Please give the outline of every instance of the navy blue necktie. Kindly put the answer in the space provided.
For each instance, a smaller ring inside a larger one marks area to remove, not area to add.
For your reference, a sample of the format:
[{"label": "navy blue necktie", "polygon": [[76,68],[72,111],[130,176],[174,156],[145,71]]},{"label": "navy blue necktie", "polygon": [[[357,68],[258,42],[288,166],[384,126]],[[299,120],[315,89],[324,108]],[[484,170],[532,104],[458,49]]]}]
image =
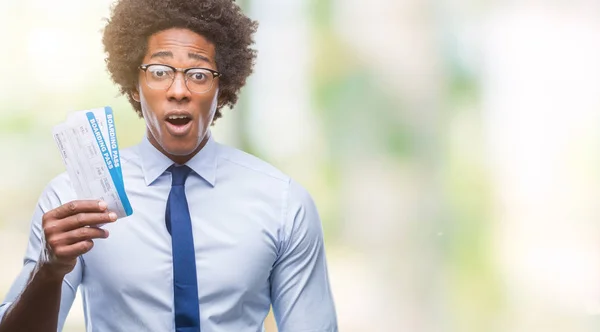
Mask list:
[{"label": "navy blue necktie", "polygon": [[185,193],[185,182],[191,170],[188,166],[176,166],[172,165],[169,169],[172,174],[172,185],[167,203],[165,220],[167,228],[172,237],[173,265],[174,304],[176,332],[200,332],[199,304],[196,269],[195,252],[190,214]]}]

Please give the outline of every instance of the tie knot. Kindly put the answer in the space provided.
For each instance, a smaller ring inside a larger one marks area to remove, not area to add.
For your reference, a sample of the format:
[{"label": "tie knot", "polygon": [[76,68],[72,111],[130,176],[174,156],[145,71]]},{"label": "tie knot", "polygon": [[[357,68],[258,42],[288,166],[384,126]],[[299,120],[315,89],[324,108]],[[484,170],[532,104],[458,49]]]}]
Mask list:
[{"label": "tie knot", "polygon": [[186,180],[192,169],[185,165],[179,166],[172,165],[168,170],[172,173],[172,186],[184,186]]}]

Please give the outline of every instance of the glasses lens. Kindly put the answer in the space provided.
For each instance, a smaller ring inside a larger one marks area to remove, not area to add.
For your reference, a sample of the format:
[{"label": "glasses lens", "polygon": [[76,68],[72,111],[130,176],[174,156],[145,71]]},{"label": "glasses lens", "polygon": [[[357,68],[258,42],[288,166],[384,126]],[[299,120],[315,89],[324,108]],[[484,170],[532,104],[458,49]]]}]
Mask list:
[{"label": "glasses lens", "polygon": [[155,89],[168,89],[172,82],[175,75],[173,69],[167,66],[159,65],[148,65],[146,72],[146,80],[149,87]]},{"label": "glasses lens", "polygon": [[213,75],[210,71],[203,69],[198,68],[194,68],[186,71],[186,80],[188,88],[191,91],[197,93],[204,93],[210,90],[212,86],[213,82]]}]

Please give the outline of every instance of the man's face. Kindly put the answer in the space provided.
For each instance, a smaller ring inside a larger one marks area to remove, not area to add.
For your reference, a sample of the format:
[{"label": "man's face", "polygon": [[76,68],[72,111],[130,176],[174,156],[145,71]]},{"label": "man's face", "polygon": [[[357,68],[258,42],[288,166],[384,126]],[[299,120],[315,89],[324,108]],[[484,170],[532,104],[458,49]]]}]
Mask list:
[{"label": "man's face", "polygon": [[[183,163],[190,159],[205,143],[206,133],[213,120],[217,105],[218,85],[218,78],[214,78],[214,82],[211,88],[204,93],[191,92],[186,85],[183,73],[176,73],[174,83],[167,89],[154,89],[149,87],[146,81],[146,72],[139,70],[138,91],[133,93],[133,97],[141,103],[142,113],[146,123],[148,139],[155,147],[176,162]],[[179,68],[199,67],[217,70],[214,45],[200,35],[189,30],[183,29],[170,29],[156,33],[149,38],[147,52],[142,62],[144,64],[164,64]]]}]

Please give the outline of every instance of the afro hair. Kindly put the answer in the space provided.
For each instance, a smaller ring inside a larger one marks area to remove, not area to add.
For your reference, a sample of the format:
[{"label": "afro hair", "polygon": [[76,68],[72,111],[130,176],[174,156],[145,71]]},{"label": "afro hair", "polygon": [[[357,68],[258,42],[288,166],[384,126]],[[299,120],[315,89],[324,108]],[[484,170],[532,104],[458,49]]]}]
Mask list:
[{"label": "afro hair", "polygon": [[251,48],[253,44],[253,36],[256,31],[258,24],[243,13],[240,7],[231,0],[120,0],[112,8],[111,13],[104,30],[102,40],[107,57],[105,61],[112,79],[119,87],[121,93],[127,96],[131,104],[140,117],[142,117],[141,104],[133,99],[132,93],[137,90],[139,67],[147,51],[147,43],[150,36],[158,32],[172,28],[182,28],[190,30],[203,36],[215,45],[217,70],[222,74],[219,80],[219,103],[214,119],[222,117],[221,110],[224,106],[233,107],[237,102],[239,92],[252,72],[257,52]]}]

